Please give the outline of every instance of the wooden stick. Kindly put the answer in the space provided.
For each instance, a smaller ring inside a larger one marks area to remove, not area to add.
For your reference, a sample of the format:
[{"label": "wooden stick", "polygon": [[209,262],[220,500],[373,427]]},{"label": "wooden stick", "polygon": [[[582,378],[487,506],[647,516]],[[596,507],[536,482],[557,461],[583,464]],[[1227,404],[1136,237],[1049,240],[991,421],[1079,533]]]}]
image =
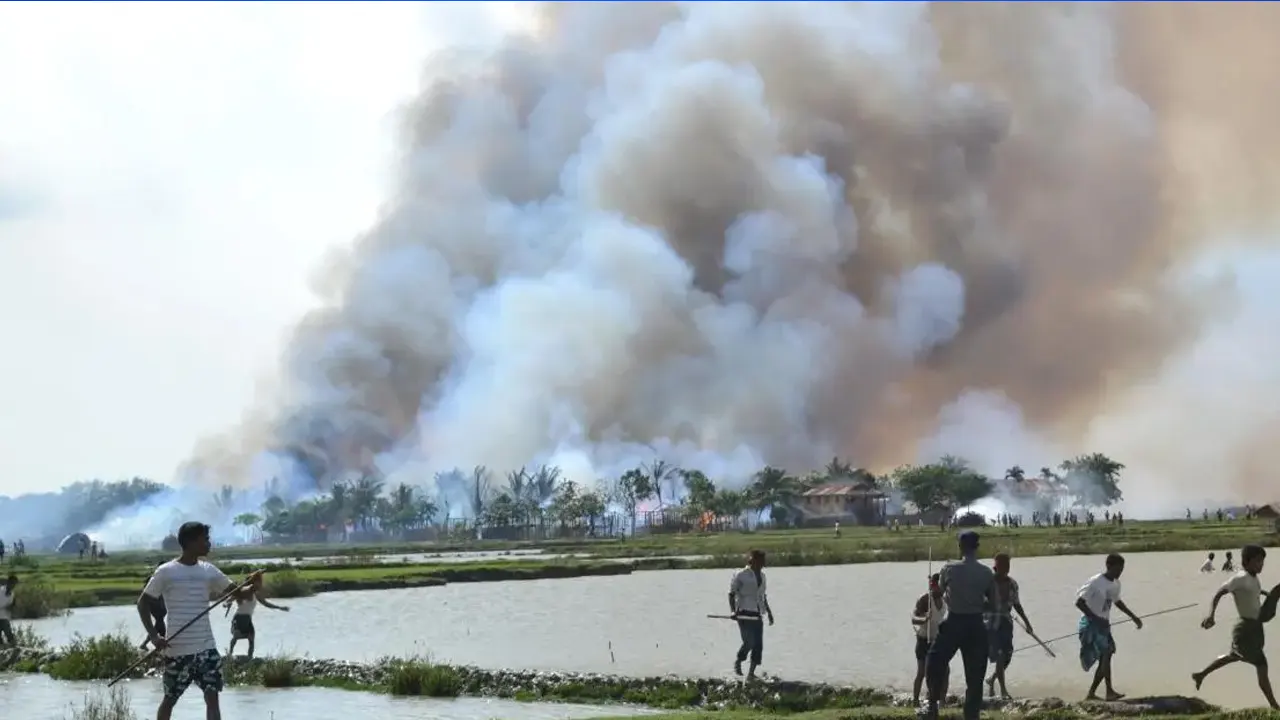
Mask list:
[{"label": "wooden stick", "polygon": [[[1198,603],[1194,603],[1186,605],[1180,606],[1159,611],[1140,616],[1139,619],[1144,619],[1196,607]],[[1077,637],[1078,631],[1073,633],[1053,638],[1042,642],[1041,645],[1048,645],[1066,639]],[[1112,627],[1132,622],[1132,619],[1128,618],[1110,624]],[[1017,652],[1038,647],[1037,644],[1016,649],[1014,652]]]},{"label": "wooden stick", "polygon": [[1015,617],[1014,620],[1025,633],[1038,643],[1038,644],[1050,657],[1055,658],[1057,657],[1053,650],[1043,641],[1028,628],[1026,624],[1022,622],[1021,618]]},{"label": "wooden stick", "polygon": [[713,619],[736,620],[757,621],[761,621],[763,617],[757,616],[749,616],[713,614],[707,614],[706,618]]},{"label": "wooden stick", "polygon": [[[166,640],[170,640],[176,637],[196,622],[205,617],[220,604],[251,584],[257,577],[262,575],[263,571],[259,570],[250,574],[248,578],[226,593],[199,614],[173,632]],[[151,659],[160,651],[157,647],[153,649],[110,680],[107,684],[108,688],[112,687],[138,667]]]}]

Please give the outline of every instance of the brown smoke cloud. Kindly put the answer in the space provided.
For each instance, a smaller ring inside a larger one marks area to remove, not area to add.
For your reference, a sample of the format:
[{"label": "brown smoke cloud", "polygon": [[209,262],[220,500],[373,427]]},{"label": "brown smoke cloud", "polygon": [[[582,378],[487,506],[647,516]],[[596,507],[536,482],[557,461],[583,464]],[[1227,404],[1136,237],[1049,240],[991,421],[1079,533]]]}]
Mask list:
[{"label": "brown smoke cloud", "polygon": [[[1269,123],[1280,11],[1272,6],[1041,4],[762,4],[690,6],[638,4],[544,6],[536,36],[511,39],[493,54],[454,53],[432,60],[427,86],[407,111],[403,181],[380,222],[328,269],[319,288],[326,306],[301,322],[287,352],[282,394],[236,442],[203,449],[200,462],[243,476],[255,451],[277,448],[307,458],[311,481],[374,462],[416,477],[453,465],[486,464],[500,469],[549,460],[587,478],[613,472],[657,453],[734,478],[766,462],[801,471],[838,452],[872,468],[916,459],[946,413],[977,391],[1004,395],[1029,430],[1075,452],[1126,390],[1150,381],[1228,308],[1222,288],[1176,286],[1169,273],[1224,240],[1226,231],[1269,226],[1280,172]],[[1010,438],[976,431],[958,451],[986,456]]]}]

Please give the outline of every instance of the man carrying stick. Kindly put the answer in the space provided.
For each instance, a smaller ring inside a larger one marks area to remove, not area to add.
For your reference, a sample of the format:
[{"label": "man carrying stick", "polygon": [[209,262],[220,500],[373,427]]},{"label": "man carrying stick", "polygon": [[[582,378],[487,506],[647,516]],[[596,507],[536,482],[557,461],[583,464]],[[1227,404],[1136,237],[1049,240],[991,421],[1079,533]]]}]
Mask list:
[{"label": "man carrying stick", "polygon": [[[139,616],[153,646],[164,653],[163,689],[164,695],[157,712],[157,720],[169,720],[175,704],[193,682],[204,692],[207,720],[221,720],[219,694],[223,687],[222,665],[206,610],[212,594],[239,594],[238,586],[217,568],[203,560],[210,551],[209,525],[187,521],[178,531],[177,539],[182,550],[179,557],[160,566],[148,582],[137,602]],[[160,636],[153,622],[152,603],[153,598],[163,598],[168,612],[168,637]]]},{"label": "man carrying stick", "polygon": [[1221,599],[1228,594],[1232,595],[1238,612],[1239,618],[1232,632],[1230,652],[1217,658],[1200,672],[1191,674],[1198,692],[1206,677],[1218,669],[1237,662],[1244,662],[1254,666],[1259,687],[1272,709],[1280,709],[1275,698],[1269,679],[1268,664],[1264,649],[1264,621],[1262,617],[1262,596],[1269,594],[1262,590],[1258,575],[1262,570],[1266,554],[1262,546],[1248,545],[1242,548],[1241,563],[1242,570],[1227,581],[1213,596],[1209,613],[1201,624],[1206,630],[1214,627],[1216,609]]},{"label": "man carrying stick", "polygon": [[735,674],[742,675],[742,662],[750,657],[750,665],[746,679],[754,679],[756,670],[762,661],[763,641],[763,616],[767,615],[769,624],[773,625],[774,617],[768,602],[763,568],[765,564],[765,553],[760,550],[751,550],[747,565],[733,576],[728,596],[731,613],[738,623],[742,642],[733,665]]},{"label": "man carrying stick", "polygon": [[1121,599],[1121,586],[1119,581],[1126,563],[1121,555],[1112,553],[1106,557],[1104,572],[1094,576],[1078,591],[1076,605],[1083,615],[1078,626],[1078,635],[1081,645],[1080,656],[1081,666],[1086,672],[1096,663],[1098,667],[1085,700],[1098,700],[1097,693],[1099,686],[1105,683],[1107,701],[1120,700],[1125,695],[1115,692],[1112,681],[1112,658],[1116,650],[1114,638],[1111,631],[1110,612],[1113,606],[1128,615],[1137,629],[1141,630],[1143,626],[1142,620],[1131,611]]},{"label": "man carrying stick", "polygon": [[1033,629],[1021,603],[1018,583],[1009,575],[1011,561],[1009,553],[1000,552],[994,556],[995,589],[996,607],[986,616],[991,639],[991,659],[995,664],[995,669],[987,680],[988,696],[994,698],[996,685],[998,681],[1002,699],[1009,699],[1005,676],[1014,651],[1013,644],[1014,627],[1013,612],[1017,612],[1022,620],[1027,633],[1032,635]]}]

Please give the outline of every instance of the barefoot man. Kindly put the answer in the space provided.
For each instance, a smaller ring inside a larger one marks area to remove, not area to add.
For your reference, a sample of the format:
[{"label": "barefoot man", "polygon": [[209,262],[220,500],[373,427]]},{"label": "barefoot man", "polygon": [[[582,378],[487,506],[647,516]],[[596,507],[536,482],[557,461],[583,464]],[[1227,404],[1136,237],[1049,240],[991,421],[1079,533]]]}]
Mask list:
[{"label": "barefoot man", "polygon": [[766,581],[763,571],[765,563],[765,553],[761,550],[751,550],[746,567],[736,573],[732,579],[728,597],[731,611],[738,623],[742,642],[733,665],[735,674],[742,675],[742,663],[750,657],[750,666],[746,678],[754,680],[756,670],[762,661],[763,639],[763,616],[767,616],[769,624],[773,625],[774,617],[768,602],[766,590]]},{"label": "barefoot man", "polygon": [[1198,691],[1206,677],[1218,669],[1237,662],[1244,662],[1255,667],[1259,687],[1272,709],[1280,709],[1275,699],[1269,679],[1267,658],[1264,651],[1264,627],[1261,619],[1262,597],[1266,592],[1262,590],[1258,576],[1263,567],[1266,553],[1262,546],[1248,545],[1241,550],[1241,571],[1229,579],[1213,596],[1209,613],[1201,624],[1204,629],[1214,628],[1216,608],[1221,599],[1228,594],[1232,595],[1239,617],[1232,631],[1230,651],[1214,660],[1200,672],[1191,674]]},{"label": "barefoot man", "polygon": [[1028,634],[1034,632],[1021,603],[1018,583],[1009,575],[1011,561],[1009,553],[1000,552],[995,556],[994,561],[996,609],[987,616],[988,628],[991,635],[991,659],[995,664],[995,669],[987,681],[988,696],[994,697],[996,684],[998,682],[1002,698],[1010,699],[1005,678],[1007,668],[1011,661],[1014,650],[1013,641],[1014,622],[1012,614],[1015,610],[1021,619]]},{"label": "barefoot man", "polygon": [[1129,616],[1139,631],[1143,626],[1142,621],[1121,601],[1121,586],[1119,580],[1126,563],[1121,555],[1112,553],[1106,557],[1104,572],[1092,577],[1078,592],[1076,606],[1083,615],[1079,623],[1078,634],[1081,645],[1080,656],[1081,666],[1087,672],[1096,662],[1097,668],[1086,699],[1097,700],[1097,688],[1105,682],[1106,700],[1118,700],[1125,696],[1114,690],[1112,679],[1112,658],[1117,648],[1111,630],[1110,613],[1113,606]]},{"label": "barefoot man", "polygon": [[[916,675],[913,682],[913,705],[919,706],[923,683],[925,678],[927,655],[930,647],[937,636],[938,627],[945,612],[939,573],[934,573],[929,580],[929,591],[918,598],[913,611],[912,622],[915,628],[915,655],[917,662]],[[939,694],[945,698],[947,689],[945,686],[949,678],[944,678],[944,686]]]}]

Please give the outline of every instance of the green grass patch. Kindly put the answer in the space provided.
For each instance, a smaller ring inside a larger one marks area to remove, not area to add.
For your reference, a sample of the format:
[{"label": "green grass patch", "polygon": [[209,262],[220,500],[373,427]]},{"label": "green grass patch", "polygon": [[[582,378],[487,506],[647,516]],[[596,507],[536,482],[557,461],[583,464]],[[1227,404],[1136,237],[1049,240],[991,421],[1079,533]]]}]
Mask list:
[{"label": "green grass patch", "polygon": [[300,571],[290,568],[269,573],[265,576],[264,585],[264,591],[269,597],[280,598],[291,598],[308,597],[314,595],[316,591],[313,583],[302,575]]},{"label": "green grass patch", "polygon": [[390,694],[399,696],[456,697],[462,693],[462,681],[457,671],[452,667],[432,663],[428,660],[420,658],[389,658],[381,662],[385,667],[387,689]]},{"label": "green grass patch", "polygon": [[142,656],[135,643],[123,631],[109,634],[87,638],[76,635],[63,650],[59,658],[45,667],[45,671],[54,679],[78,681],[110,679],[123,672]]}]

